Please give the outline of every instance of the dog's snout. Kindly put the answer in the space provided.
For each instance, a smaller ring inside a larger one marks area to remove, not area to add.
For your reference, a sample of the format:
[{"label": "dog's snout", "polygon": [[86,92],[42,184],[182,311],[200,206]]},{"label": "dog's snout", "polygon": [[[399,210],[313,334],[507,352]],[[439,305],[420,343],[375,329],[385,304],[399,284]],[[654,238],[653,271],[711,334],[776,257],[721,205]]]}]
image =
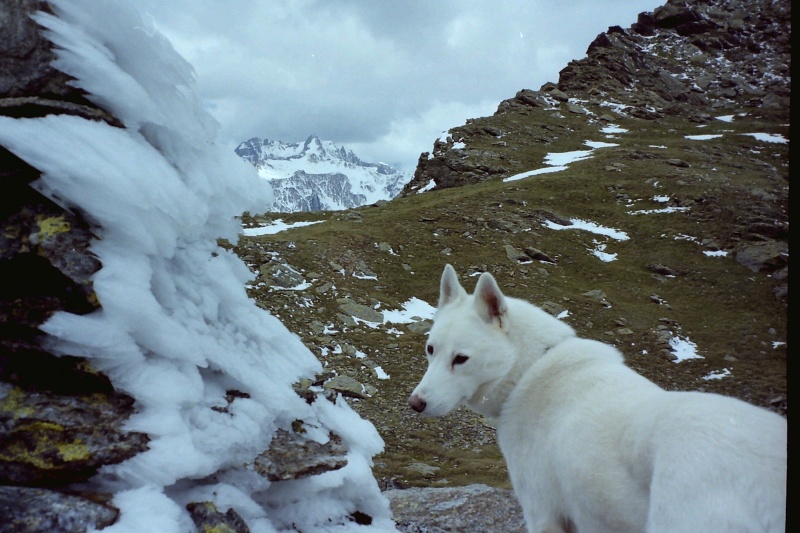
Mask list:
[{"label": "dog's snout", "polygon": [[412,395],[408,401],[410,407],[418,413],[422,413],[425,409],[427,404],[427,402],[417,395]]}]

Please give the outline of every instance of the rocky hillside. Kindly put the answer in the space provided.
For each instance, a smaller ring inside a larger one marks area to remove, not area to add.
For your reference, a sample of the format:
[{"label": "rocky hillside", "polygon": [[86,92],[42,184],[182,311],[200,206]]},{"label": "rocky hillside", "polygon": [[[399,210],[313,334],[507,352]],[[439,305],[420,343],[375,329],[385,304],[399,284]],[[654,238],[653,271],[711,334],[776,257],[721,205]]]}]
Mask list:
[{"label": "rocky hillside", "polygon": [[[344,390],[355,408],[378,426],[387,450],[376,459],[375,472],[386,487],[438,487],[484,483],[498,488],[509,485],[490,422],[463,409],[441,420],[422,420],[406,407],[406,398],[424,371],[423,345],[431,314],[414,297],[435,306],[442,266],[452,263],[469,289],[476,274],[490,270],[509,294],[530,300],[573,325],[581,335],[617,345],[633,368],[670,390],[712,390],[786,413],[788,249],[790,5],[788,1],[745,3],[737,0],[679,1],[642,14],[629,28],[613,27],[593,40],[584,59],[571,62],[556,81],[501,102],[494,116],[472,119],[435,142],[432,152],[421,155],[415,177],[396,201],[343,212],[283,216],[283,223],[318,221],[270,235],[247,237],[235,249],[259,276],[248,291],[298,333],[327,366],[316,385]],[[267,225],[276,217],[268,214],[244,217],[248,225]]]},{"label": "rocky hillside", "polygon": [[413,181],[404,189],[405,196],[425,187],[447,188],[505,176],[537,167],[556,141],[580,138],[580,133],[568,120],[560,120],[559,114],[583,116],[587,125],[609,123],[624,119],[641,119],[652,125],[673,118],[701,126],[708,123],[714,116],[749,112],[777,124],[788,123],[790,98],[790,2],[763,0],[755,3],[732,0],[705,1],[672,1],[650,13],[642,13],[628,29],[616,26],[601,34],[589,45],[586,57],[569,63],[560,73],[558,83],[547,83],[537,91],[523,90],[500,104],[494,116],[476,119],[451,130],[446,138],[437,140],[431,153],[422,153]]},{"label": "rocky hillside", "polygon": [[312,135],[302,143],[287,143],[265,139],[254,138],[240,144],[234,152],[256,167],[260,176],[269,181],[276,198],[270,210],[278,212],[333,210],[343,210],[397,197],[411,176],[385,164],[364,162],[353,152]]}]

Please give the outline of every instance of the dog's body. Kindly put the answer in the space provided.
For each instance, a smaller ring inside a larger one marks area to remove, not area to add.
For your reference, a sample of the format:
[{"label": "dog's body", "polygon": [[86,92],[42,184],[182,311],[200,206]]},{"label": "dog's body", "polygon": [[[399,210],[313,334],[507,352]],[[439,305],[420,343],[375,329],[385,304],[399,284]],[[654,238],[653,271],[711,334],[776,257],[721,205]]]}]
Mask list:
[{"label": "dog's body", "polygon": [[409,400],[411,407],[425,415],[441,417],[463,403],[483,414],[496,418],[498,440],[530,532],[560,531],[599,532],[781,532],[785,530],[787,423],[781,416],[732,398],[700,392],[667,392],[624,365],[622,356],[613,346],[576,337],[572,328],[529,303],[504,296],[489,273],[481,276],[473,295],[466,294],[449,264],[442,277],[439,305],[427,347],[429,368]]}]

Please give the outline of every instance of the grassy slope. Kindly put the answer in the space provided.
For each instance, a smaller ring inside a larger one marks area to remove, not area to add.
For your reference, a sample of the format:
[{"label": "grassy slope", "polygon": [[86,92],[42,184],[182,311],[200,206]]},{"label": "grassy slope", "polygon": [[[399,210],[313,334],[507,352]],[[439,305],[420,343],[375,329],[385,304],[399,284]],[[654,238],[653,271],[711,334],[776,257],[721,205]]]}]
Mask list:
[{"label": "grassy slope", "polygon": [[[511,114],[478,120],[521,133],[535,120],[555,120],[573,132],[547,145],[521,134],[508,137],[502,147],[491,135],[468,140],[469,157],[501,159],[511,174],[540,167],[545,153],[584,149],[584,140],[616,142],[621,146],[596,150],[592,159],[573,163],[564,171],[507,183],[498,180],[426,193],[348,212],[281,215],[285,221],[326,219],[323,223],[268,236],[244,238],[235,249],[255,269],[271,261],[284,261],[306,274],[320,275],[306,291],[271,290],[261,284],[250,289],[252,295],[302,338],[316,353],[349,345],[365,353],[369,361],[343,353],[330,353],[322,359],[327,368],[378,388],[370,399],[350,400],[353,407],[374,423],[386,442],[386,451],[376,458],[376,476],[402,485],[461,484],[479,482],[508,487],[505,467],[494,440],[491,424],[463,408],[443,420],[423,420],[406,408],[406,398],[424,371],[424,337],[399,326],[402,336],[362,325],[346,326],[336,300],[347,296],[363,304],[392,310],[414,296],[436,305],[439,275],[445,263],[453,263],[469,290],[475,282],[465,272],[489,269],[508,294],[570,311],[566,320],[584,336],[609,342],[621,348],[631,366],[668,389],[715,391],[764,405],[786,394],[786,348],[771,343],[787,340],[786,304],[774,295],[775,280],[766,274],[751,272],[732,257],[708,257],[702,251],[715,247],[730,249],[737,245],[749,220],[771,213],[788,221],[788,144],[766,144],[739,133],[762,132],[788,134],[788,127],[767,123],[749,114],[730,123],[710,119],[703,128],[678,117],[655,122],[621,118],[614,122],[631,131],[610,140],[598,131],[603,124],[572,113],[554,119],[552,111],[536,110],[531,114]],[[547,212],[566,218],[581,218],[626,232],[631,239],[622,242],[578,230],[553,231],[542,225]],[[694,342],[703,358],[679,363],[669,362],[658,336],[659,325]],[[521,264],[508,258],[504,245],[535,247],[556,260],[556,264],[536,262]],[[663,208],[654,195],[671,196],[670,205],[689,207],[687,212],[630,216],[629,211]],[[606,253],[618,253],[616,262],[603,262],[589,252],[596,242],[607,243]],[[679,273],[674,278],[655,274],[648,265],[662,264]],[[723,133],[721,140],[687,140],[684,135]],[[314,321],[335,326],[337,333],[323,334],[311,327]],[[707,381],[701,377],[727,367],[731,376]],[[381,381],[369,368],[379,364],[392,378]],[[353,278],[355,271],[375,273],[377,280]],[[606,305],[586,293],[592,290],[604,291]],[[434,472],[414,469],[414,462],[440,468]],[[395,254],[378,249],[380,242],[388,243]],[[671,165],[669,159],[682,159],[687,167]],[[329,281],[335,285],[325,293],[317,292]],[[689,235],[697,241],[675,238]]]}]

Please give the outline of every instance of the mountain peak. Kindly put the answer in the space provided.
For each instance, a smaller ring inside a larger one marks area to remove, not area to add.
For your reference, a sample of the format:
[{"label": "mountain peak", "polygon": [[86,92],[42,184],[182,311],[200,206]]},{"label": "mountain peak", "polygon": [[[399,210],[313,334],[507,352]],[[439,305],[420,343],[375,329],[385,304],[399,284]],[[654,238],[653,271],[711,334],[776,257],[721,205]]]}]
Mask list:
[{"label": "mountain peak", "polygon": [[261,177],[270,181],[275,192],[276,202],[270,209],[281,212],[346,209],[395,197],[411,176],[383,163],[370,163],[362,161],[355,153],[330,141],[322,140],[315,134],[310,134],[303,143],[288,143],[276,140],[253,138],[240,144],[234,151],[255,166]]}]

